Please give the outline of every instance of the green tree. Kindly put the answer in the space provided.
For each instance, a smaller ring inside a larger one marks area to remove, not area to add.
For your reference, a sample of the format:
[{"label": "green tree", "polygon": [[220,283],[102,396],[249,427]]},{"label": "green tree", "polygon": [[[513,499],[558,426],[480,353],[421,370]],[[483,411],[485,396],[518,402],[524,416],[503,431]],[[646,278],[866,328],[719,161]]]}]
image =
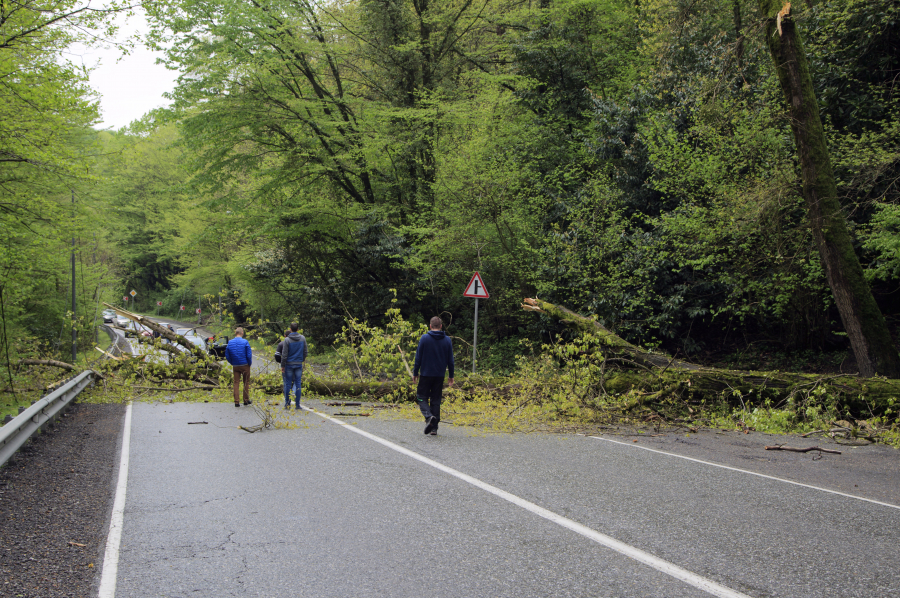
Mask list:
[{"label": "green tree", "polygon": [[861,375],[870,377],[878,373],[894,378],[900,377],[900,357],[889,334],[882,314],[873,297],[854,249],[838,197],[832,166],[806,55],[789,4],[779,6],[775,0],[759,0],[760,10],[766,19],[767,40],[787,105],[801,168],[804,196],[814,236],[835,301],[857,359]]}]

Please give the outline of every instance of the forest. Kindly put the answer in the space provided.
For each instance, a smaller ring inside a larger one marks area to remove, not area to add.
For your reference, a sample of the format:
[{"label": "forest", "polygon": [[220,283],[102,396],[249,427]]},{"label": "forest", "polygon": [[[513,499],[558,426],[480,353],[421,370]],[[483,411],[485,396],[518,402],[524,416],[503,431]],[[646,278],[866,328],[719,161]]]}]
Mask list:
[{"label": "forest", "polygon": [[[0,3],[0,372],[9,397],[23,358],[69,359],[73,327],[81,351],[92,351],[103,301],[142,313],[176,315],[182,306],[260,330],[298,320],[318,355],[334,350],[354,329],[386,329],[400,320],[413,327],[439,314],[456,343],[458,369],[471,370],[474,305],[462,292],[476,270],[491,294],[479,306],[478,369],[499,376],[542,376],[547,362],[565,371],[567,355],[589,360],[596,349],[583,326],[568,326],[555,305],[590,319],[619,342],[707,368],[778,371],[877,380],[900,379],[900,95],[900,3],[896,0],[533,0],[175,0],[142,2],[152,28],[144,39],[179,76],[170,104],[117,131],[97,129],[99,103],[83,69],[67,59],[66,49],[108,26],[124,3],[93,11],[83,0],[19,0]],[[887,390],[874,410],[854,407],[853,416],[897,426],[894,390]],[[657,399],[684,388],[683,380],[643,389]],[[804,397],[835,398],[833,389],[812,381]],[[619,377],[623,396],[641,387],[630,372]],[[607,356],[593,362],[604,397]],[[826,400],[833,419],[851,417]],[[536,298],[535,309],[522,309],[524,298]]]}]

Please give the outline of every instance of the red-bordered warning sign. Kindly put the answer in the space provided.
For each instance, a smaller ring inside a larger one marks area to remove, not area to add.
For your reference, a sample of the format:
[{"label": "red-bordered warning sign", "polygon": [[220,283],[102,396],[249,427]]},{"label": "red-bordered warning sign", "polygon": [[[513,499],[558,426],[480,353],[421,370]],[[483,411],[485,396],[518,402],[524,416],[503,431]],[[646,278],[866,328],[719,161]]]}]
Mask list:
[{"label": "red-bordered warning sign", "polygon": [[489,298],[489,294],[480,276],[479,272],[475,272],[467,286],[464,293],[464,297],[477,298]]}]

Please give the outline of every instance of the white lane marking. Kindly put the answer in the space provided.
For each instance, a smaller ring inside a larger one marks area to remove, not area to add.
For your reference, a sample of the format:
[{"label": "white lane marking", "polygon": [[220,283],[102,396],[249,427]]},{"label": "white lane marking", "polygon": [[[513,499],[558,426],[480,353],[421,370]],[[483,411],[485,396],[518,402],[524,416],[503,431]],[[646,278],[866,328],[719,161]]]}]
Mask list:
[{"label": "white lane marking", "polygon": [[99,589],[99,598],[114,598],[116,589],[117,574],[122,531],[124,520],[124,512],[129,462],[132,413],[132,404],[129,403],[126,410],[119,472],[109,531],[103,563],[103,567]]},{"label": "white lane marking", "polygon": [[359,429],[349,424],[307,407],[302,408],[382,445],[455,477],[587,538],[624,555],[718,598],[751,598],[746,595],[689,571],[644,551],[589,528],[510,493],[402,447],[382,438]]},{"label": "white lane marking", "polygon": [[637,448],[656,453],[699,463],[728,470],[739,472],[789,484],[833,494],[866,502],[900,510],[900,506],[838,491],[797,482],[751,471],[694,458],[667,452],[638,445],[634,443],[623,442],[595,436],[588,436],[591,438],[634,448]]}]

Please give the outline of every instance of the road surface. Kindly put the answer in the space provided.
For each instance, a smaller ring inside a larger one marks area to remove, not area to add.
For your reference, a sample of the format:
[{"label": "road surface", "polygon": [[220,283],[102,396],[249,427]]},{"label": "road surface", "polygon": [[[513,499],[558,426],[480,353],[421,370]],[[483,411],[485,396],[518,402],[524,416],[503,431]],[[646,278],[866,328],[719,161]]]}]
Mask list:
[{"label": "road surface", "polygon": [[[421,422],[365,417],[328,419],[309,411],[293,415],[299,428],[247,434],[236,427],[258,423],[251,410],[218,403],[136,403],[128,420],[127,485],[114,517],[121,516],[121,544],[104,562],[100,598],[121,597],[482,597],[636,597],[739,596],[797,598],[827,596],[887,597],[900,595],[897,547],[900,543],[897,453],[885,446],[816,460],[809,454],[768,453],[757,447],[724,440],[717,456],[714,439],[672,434],[657,439],[566,435],[487,434],[443,424],[437,437],[423,436]],[[336,410],[311,401],[320,414]],[[725,467],[703,462],[718,456]]]}]

